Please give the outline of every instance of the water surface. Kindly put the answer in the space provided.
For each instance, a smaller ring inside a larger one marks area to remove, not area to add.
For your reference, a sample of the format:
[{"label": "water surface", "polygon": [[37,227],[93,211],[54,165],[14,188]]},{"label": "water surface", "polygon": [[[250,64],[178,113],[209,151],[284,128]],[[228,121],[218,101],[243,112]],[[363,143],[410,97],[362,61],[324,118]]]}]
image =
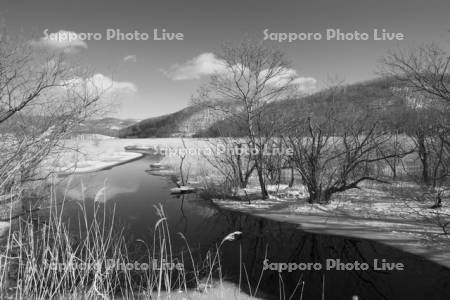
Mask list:
[{"label": "water surface", "polygon": [[[95,196],[99,200],[105,200],[104,208],[110,216],[114,213],[115,230],[123,230],[131,249],[140,239],[152,244],[154,224],[159,219],[154,206],[161,204],[164,209],[172,236],[172,247],[177,253],[185,249],[185,242],[176,233],[181,232],[186,236],[195,257],[203,257],[207,250],[217,246],[227,234],[236,231],[243,233],[240,239],[223,243],[221,250],[221,262],[225,279],[238,283],[240,275],[247,273],[253,289],[257,286],[265,258],[270,262],[300,263],[317,262],[325,268],[327,259],[340,259],[341,263],[356,262],[366,262],[372,267],[374,259],[404,264],[405,271],[382,271],[373,269],[357,271],[317,270],[307,271],[281,272],[270,270],[264,271],[259,287],[267,299],[280,299],[280,285],[284,288],[286,299],[296,290],[292,299],[299,299],[301,292],[304,299],[321,299],[323,293],[326,299],[352,299],[352,295],[358,295],[360,299],[450,299],[450,270],[420,257],[368,240],[307,233],[298,229],[295,225],[276,222],[239,213],[221,210],[194,194],[178,197],[169,194],[169,189],[175,186],[168,177],[151,175],[147,172],[151,163],[157,161],[156,157],[146,156],[141,159],[111,169],[89,174],[77,175],[67,179],[60,186],[60,192],[65,192],[68,199],[75,200],[65,204],[64,212],[67,222],[76,223],[79,211],[79,202],[83,200],[88,209],[93,210]],[[102,186],[107,186],[105,194],[96,194]],[[243,279],[243,289],[248,291],[248,287]],[[296,285],[304,280],[304,287]]]}]

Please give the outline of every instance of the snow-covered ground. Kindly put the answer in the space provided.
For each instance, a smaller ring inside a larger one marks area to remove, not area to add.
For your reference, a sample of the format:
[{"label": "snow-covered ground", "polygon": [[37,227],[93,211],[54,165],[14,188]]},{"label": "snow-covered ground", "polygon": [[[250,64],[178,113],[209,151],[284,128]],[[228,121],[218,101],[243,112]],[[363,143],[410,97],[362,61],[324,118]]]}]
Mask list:
[{"label": "snow-covered ground", "polygon": [[[422,255],[436,262],[450,267],[450,237],[443,234],[442,228],[438,226],[438,222],[450,221],[450,201],[445,199],[444,207],[438,210],[430,209],[432,202],[422,201],[416,201],[414,195],[420,195],[420,187],[409,183],[398,183],[393,185],[370,184],[363,185],[362,189],[354,189],[341,194],[333,198],[329,204],[309,204],[304,197],[297,198],[287,197],[282,189],[272,193],[268,200],[238,201],[223,199],[216,199],[212,201],[222,208],[238,211],[272,219],[277,221],[288,222],[296,224],[303,230],[316,233],[340,235],[358,238],[365,238],[375,240],[415,254]],[[303,187],[297,187],[299,194],[303,194]],[[274,186],[268,189],[273,190]]]},{"label": "snow-covered ground", "polygon": [[121,139],[119,139],[97,135],[91,139],[75,139],[66,141],[65,146],[65,150],[56,156],[51,157],[46,161],[45,169],[50,170],[54,172],[68,174],[93,172],[109,168],[116,165],[125,163],[143,156],[144,154],[125,151],[124,147],[128,144]]},{"label": "snow-covered ground", "polygon": [[93,172],[101,170],[120,164],[125,163],[143,156],[144,155],[139,153],[123,152],[117,152],[115,153],[99,155],[94,158],[90,158],[86,157],[82,160],[68,163],[68,164],[55,168],[54,170],[59,173],[65,173],[69,174]]}]

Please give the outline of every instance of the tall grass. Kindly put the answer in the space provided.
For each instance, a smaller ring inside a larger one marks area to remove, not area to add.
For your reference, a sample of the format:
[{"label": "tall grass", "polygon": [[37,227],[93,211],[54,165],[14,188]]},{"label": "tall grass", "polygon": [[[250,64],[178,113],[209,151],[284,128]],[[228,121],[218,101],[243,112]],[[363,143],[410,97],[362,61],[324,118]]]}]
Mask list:
[{"label": "tall grass", "polygon": [[146,259],[140,260],[140,265],[147,263],[149,270],[137,270],[126,267],[134,263],[129,254],[124,233],[115,226],[114,211],[107,217],[104,204],[95,204],[93,211],[89,212],[84,202],[79,203],[80,211],[77,227],[69,222],[63,213],[65,202],[57,206],[52,195],[48,214],[46,218],[31,214],[17,220],[14,228],[10,230],[4,245],[0,245],[0,298],[6,297],[42,299],[58,297],[76,297],[103,298],[114,296],[133,298],[138,294],[156,293],[160,296],[162,289],[169,292],[174,289],[187,289],[185,270],[174,270],[167,267],[166,263],[178,263],[173,256],[167,222],[161,206],[156,210],[161,217],[155,225],[153,245],[145,245],[148,250]]},{"label": "tall grass", "polygon": [[[186,245],[186,250],[174,254],[168,223],[162,206],[155,207],[159,219],[154,225],[153,240],[149,243],[142,240],[137,241],[146,249],[145,254],[140,253],[139,262],[140,266],[148,265],[148,269],[142,270],[127,267],[135,264],[134,256],[127,245],[125,231],[118,229],[114,211],[107,211],[104,203],[94,203],[93,209],[87,208],[86,201],[78,202],[79,216],[75,222],[64,215],[64,207],[69,203],[65,199],[57,203],[54,190],[51,194],[47,216],[41,217],[35,213],[31,213],[17,220],[15,225],[10,230],[4,244],[0,246],[0,298],[27,298],[40,299],[63,298],[76,299],[81,297],[86,298],[165,298],[172,295],[176,296],[197,294],[198,298],[209,299],[214,286],[214,299],[229,299],[229,293],[233,294],[233,299],[245,299],[254,297],[238,294],[236,298],[236,290],[224,286],[221,269],[220,256],[220,248],[225,242],[233,240],[240,232],[235,232],[225,237],[219,245],[207,252],[205,257],[195,259],[186,238],[180,234]],[[177,264],[181,264],[182,268],[170,268]]]},{"label": "tall grass", "polygon": [[[166,299],[253,299],[260,294],[259,290],[264,271],[262,270],[258,281],[253,288],[240,252],[239,254],[240,266],[238,286],[232,286],[222,278],[221,247],[226,243],[234,240],[242,233],[237,231],[229,234],[203,255],[194,255],[185,236],[179,233],[185,244],[183,251],[172,249],[172,237],[162,205],[154,206],[158,217],[153,229],[153,238],[149,241],[137,240],[133,243],[142,246],[136,255],[135,250],[129,245],[124,227],[115,218],[115,208],[109,209],[100,198],[90,206],[88,198],[76,202],[78,207],[78,219],[72,213],[69,219],[65,213],[65,207],[70,203],[63,194],[60,201],[54,187],[49,196],[49,203],[45,214],[39,214],[34,211],[16,220],[14,226],[10,227],[7,237],[0,246],[0,299],[15,298],[51,299],[56,298],[76,299],[81,298]],[[280,291],[280,299],[290,299],[283,287]],[[106,197],[106,194],[99,191],[95,198]],[[141,267],[148,266],[144,271],[135,268],[137,262]],[[248,294],[242,293],[241,288],[245,289]],[[278,283],[283,286],[282,280]]]}]

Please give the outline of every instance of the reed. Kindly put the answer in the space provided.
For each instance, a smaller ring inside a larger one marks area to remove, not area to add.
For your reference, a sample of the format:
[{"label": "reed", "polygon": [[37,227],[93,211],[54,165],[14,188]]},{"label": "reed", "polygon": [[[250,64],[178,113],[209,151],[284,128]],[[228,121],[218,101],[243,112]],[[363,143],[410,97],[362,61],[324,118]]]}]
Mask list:
[{"label": "reed", "polygon": [[[222,239],[221,243],[212,248],[202,257],[194,257],[186,237],[179,233],[186,245],[185,250],[175,253],[172,247],[172,238],[162,205],[154,207],[160,219],[154,225],[153,239],[149,242],[137,240],[146,250],[143,256],[141,251],[138,261],[140,269],[136,269],[135,257],[127,245],[125,232],[119,229],[114,218],[114,211],[106,211],[104,203],[94,203],[94,208],[89,210],[86,205],[87,199],[78,203],[80,213],[77,221],[69,220],[64,214],[64,208],[68,200],[56,201],[56,194],[53,189],[50,196],[50,203],[47,217],[40,217],[35,213],[31,213],[18,219],[9,232],[4,244],[0,246],[0,298],[24,298],[43,299],[62,298],[73,299],[84,298],[159,299],[163,298],[180,299],[254,299],[259,292],[260,280],[253,290],[243,263],[241,270],[240,281],[237,287],[223,280],[220,250],[223,244],[234,240],[241,232],[233,232]],[[250,295],[240,292],[241,281],[246,283],[250,291]],[[286,295],[280,295],[282,299],[287,299]]]}]

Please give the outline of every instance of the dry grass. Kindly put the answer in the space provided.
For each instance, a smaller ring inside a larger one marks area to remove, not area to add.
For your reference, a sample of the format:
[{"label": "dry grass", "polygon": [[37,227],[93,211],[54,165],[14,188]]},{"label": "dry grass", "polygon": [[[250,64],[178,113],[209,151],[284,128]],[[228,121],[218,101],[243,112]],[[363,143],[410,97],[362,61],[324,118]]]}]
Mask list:
[{"label": "dry grass", "polygon": [[[234,232],[223,238],[222,242],[208,251],[203,259],[194,260],[187,240],[182,236],[186,243],[186,251],[175,254],[172,248],[172,238],[162,206],[154,207],[160,217],[154,227],[153,241],[149,243],[140,240],[146,250],[145,256],[141,252],[139,262],[152,266],[156,260],[157,268],[150,267],[147,271],[123,268],[111,267],[111,259],[120,265],[134,264],[136,260],[126,245],[124,233],[114,229],[114,212],[108,217],[103,204],[96,204],[93,213],[96,217],[90,218],[85,202],[80,202],[80,212],[79,223],[74,229],[62,213],[65,201],[60,206],[51,205],[49,216],[44,219],[31,215],[18,220],[16,225],[11,228],[4,244],[0,246],[0,299],[27,298],[39,299],[60,298],[75,299],[79,298],[166,299],[254,299],[258,292],[259,282],[250,296],[241,292],[240,286],[223,281],[221,270],[220,249],[223,244],[233,240],[240,232]],[[184,267],[180,269],[163,268],[163,262],[175,264],[181,263]],[[249,281],[244,272],[241,276],[243,282],[247,285]],[[52,203],[56,205],[55,196],[51,196]]]}]

